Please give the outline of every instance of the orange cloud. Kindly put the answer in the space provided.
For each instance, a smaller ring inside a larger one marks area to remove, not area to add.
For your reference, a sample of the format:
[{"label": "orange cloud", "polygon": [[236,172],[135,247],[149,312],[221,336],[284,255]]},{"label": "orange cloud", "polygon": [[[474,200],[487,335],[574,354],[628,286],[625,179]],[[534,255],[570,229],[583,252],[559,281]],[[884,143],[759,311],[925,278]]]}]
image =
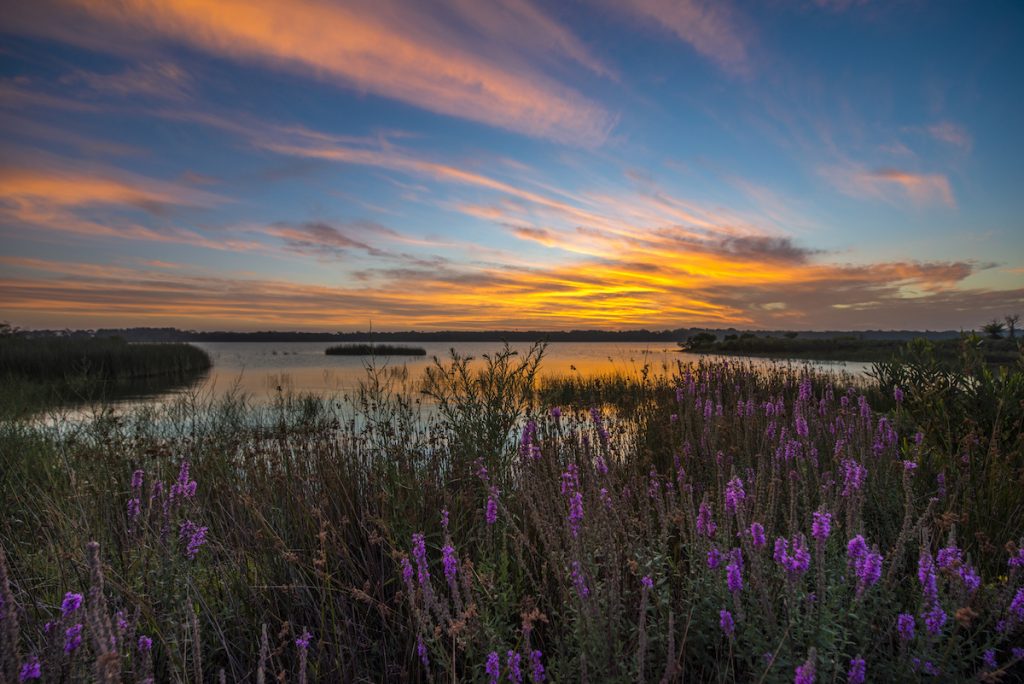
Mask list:
[{"label": "orange cloud", "polygon": [[[383,329],[632,327],[704,325],[873,327],[960,326],[1024,303],[1024,290],[969,290],[956,287],[973,269],[966,263],[889,263],[864,266],[790,264],[773,276],[759,275],[756,269],[734,271],[739,277],[721,277],[726,267],[708,255],[702,260],[592,260],[543,268],[503,268],[445,264],[389,271],[365,286],[335,287],[202,271],[61,262],[0,256],[4,274],[0,279],[0,316],[23,325],[84,325],[164,324],[204,328],[309,328],[330,330],[363,326],[368,317]],[[913,294],[906,286],[929,288]]]},{"label": "orange cloud", "polygon": [[[508,0],[502,3],[453,2],[438,6],[392,0],[334,3],[317,0],[217,0],[125,0],[114,4],[103,0],[53,0],[69,18],[62,24],[79,26],[76,32],[52,25],[51,14],[38,6],[18,7],[9,18],[11,28],[97,47],[107,43],[107,49],[143,49],[133,45],[144,37],[171,40],[224,57],[308,74],[356,90],[402,101],[432,111],[533,136],[589,146],[603,143],[615,119],[599,105],[547,75],[549,71],[535,62],[545,54],[571,59],[599,73],[609,73],[572,34],[525,0]],[[469,24],[475,31],[468,34],[455,32],[454,26]]]}]

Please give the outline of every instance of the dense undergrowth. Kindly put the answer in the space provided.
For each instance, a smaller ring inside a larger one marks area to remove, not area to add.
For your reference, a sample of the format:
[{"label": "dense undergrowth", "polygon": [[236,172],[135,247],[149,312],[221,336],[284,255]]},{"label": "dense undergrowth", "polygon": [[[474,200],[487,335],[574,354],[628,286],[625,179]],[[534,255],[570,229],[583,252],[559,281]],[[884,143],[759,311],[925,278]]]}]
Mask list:
[{"label": "dense undergrowth", "polygon": [[819,374],[791,364],[756,369],[742,362],[711,362],[628,377],[537,379],[541,347],[524,356],[499,351],[479,373],[458,357],[436,364],[421,395],[407,378],[371,371],[358,393],[330,400],[290,396],[263,408],[232,396],[213,406],[192,401],[120,415],[106,412],[82,423],[8,420],[0,425],[0,541],[6,558],[0,631],[3,676],[37,673],[49,680],[180,681],[232,680],[415,681],[884,681],[923,678],[939,681],[1020,677],[1024,621],[1024,462],[1021,367],[992,372],[968,356],[937,369],[924,347],[876,370],[877,381]]}]

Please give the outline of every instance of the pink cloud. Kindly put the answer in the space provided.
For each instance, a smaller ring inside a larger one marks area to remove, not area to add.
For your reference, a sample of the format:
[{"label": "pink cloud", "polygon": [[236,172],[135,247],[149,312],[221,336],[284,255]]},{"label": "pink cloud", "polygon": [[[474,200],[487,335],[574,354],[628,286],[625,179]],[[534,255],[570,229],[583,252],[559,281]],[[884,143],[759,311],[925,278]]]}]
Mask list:
[{"label": "pink cloud", "polygon": [[[197,3],[186,0],[134,0],[114,4],[89,0],[49,0],[22,6],[5,19],[13,29],[109,50],[142,50],[145,38],[177,42],[223,57],[303,73],[359,91],[401,101],[432,111],[532,136],[587,146],[602,145],[616,120],[604,108],[548,75],[551,71],[536,62],[544,56],[573,61],[601,74],[611,73],[572,34],[526,0],[507,0],[498,4],[453,1],[438,8],[411,1],[383,0],[328,3],[317,0],[221,0],[215,3]],[[54,11],[66,17],[59,27],[52,21]],[[459,32],[454,27],[468,25],[474,30]]]}]

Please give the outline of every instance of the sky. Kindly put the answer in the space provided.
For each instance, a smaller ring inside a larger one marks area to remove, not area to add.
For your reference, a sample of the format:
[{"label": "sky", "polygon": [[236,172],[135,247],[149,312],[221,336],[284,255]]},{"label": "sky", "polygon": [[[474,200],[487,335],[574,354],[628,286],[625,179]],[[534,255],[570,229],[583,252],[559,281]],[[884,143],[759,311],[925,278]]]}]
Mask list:
[{"label": "sky", "polygon": [[202,330],[664,329],[689,326],[758,329],[971,329],[1024,308],[1024,3],[839,0],[557,0],[345,0],[37,0],[0,0],[0,317],[23,328],[175,327]]}]

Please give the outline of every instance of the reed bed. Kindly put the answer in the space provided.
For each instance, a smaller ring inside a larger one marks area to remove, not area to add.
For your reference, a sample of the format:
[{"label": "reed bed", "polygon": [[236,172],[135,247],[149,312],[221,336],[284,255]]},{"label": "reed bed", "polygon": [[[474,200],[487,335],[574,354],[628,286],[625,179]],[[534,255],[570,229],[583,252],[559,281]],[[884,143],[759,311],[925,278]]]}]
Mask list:
[{"label": "reed bed", "polygon": [[[923,355],[879,369],[873,382],[820,373],[793,365],[757,368],[741,362],[707,362],[619,378],[538,380],[542,346],[525,355],[500,350],[478,372],[459,356],[436,363],[417,394],[407,378],[373,369],[353,396],[328,400],[287,396],[258,407],[235,395],[215,404],[185,398],[175,405],[50,427],[36,420],[0,423],[0,474],[5,510],[0,519],[0,666],[3,677],[57,681],[310,681],[755,681],[774,682],[1009,679],[1022,677],[1024,613],[1024,499],[1019,368],[986,377],[965,360],[957,372],[971,379],[943,391],[941,407]],[[995,401],[998,410],[966,414],[973,401]]]}]

